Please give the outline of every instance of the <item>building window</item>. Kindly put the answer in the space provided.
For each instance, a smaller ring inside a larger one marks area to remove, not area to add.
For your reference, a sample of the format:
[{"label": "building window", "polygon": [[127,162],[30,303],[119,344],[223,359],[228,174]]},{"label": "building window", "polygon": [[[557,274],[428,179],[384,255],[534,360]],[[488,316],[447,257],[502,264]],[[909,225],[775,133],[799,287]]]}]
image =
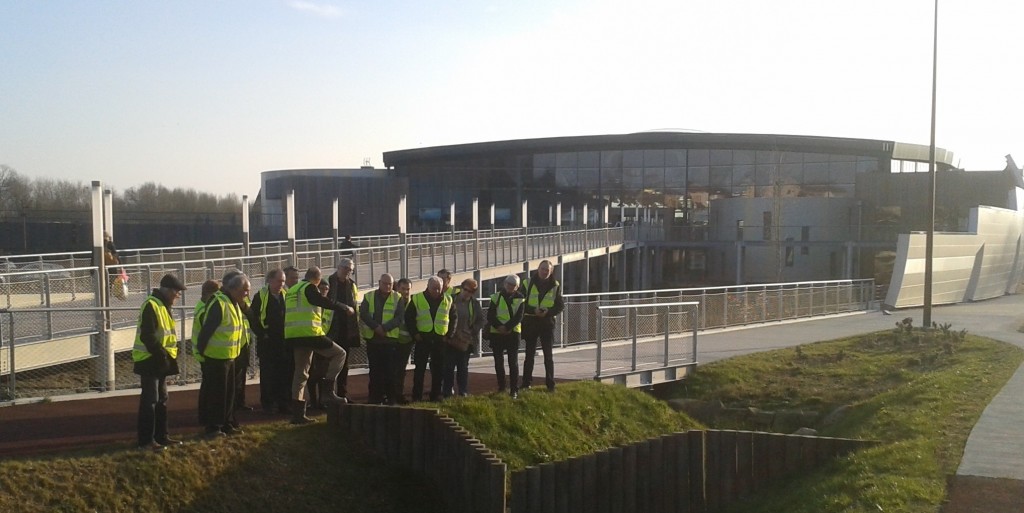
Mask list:
[{"label": "building window", "polygon": [[763,240],[772,240],[772,222],[773,224],[772,213],[769,211],[763,211]]},{"label": "building window", "polygon": [[736,220],[736,240],[740,241],[744,241],[744,220]]},{"label": "building window", "polygon": [[[810,240],[810,226],[803,226],[801,230],[801,241],[806,242]],[[809,246],[805,245],[801,247],[801,255],[809,255]]]},{"label": "building window", "polygon": [[794,255],[794,247],[792,243],[793,239],[792,237],[787,237],[786,240],[787,243],[785,247],[785,267],[793,267],[795,258]]}]

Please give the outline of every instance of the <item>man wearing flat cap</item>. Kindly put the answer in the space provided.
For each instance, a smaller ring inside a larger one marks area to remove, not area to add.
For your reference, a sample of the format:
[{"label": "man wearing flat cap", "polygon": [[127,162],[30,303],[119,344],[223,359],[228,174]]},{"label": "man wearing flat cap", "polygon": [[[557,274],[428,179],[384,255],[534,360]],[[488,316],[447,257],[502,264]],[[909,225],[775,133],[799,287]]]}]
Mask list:
[{"label": "man wearing flat cap", "polygon": [[167,273],[161,280],[159,288],[153,290],[141,307],[132,354],[134,372],[140,376],[141,391],[138,415],[138,448],[142,450],[160,451],[169,446],[182,443],[168,436],[166,376],[179,374],[177,360],[178,342],[171,308],[186,286],[175,276]]}]

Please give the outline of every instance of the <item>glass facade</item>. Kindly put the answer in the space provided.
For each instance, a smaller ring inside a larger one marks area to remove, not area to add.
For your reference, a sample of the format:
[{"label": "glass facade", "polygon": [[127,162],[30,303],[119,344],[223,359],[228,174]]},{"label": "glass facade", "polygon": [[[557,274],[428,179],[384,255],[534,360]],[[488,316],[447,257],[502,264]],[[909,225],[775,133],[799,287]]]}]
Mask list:
[{"label": "glass facade", "polygon": [[[447,210],[449,202],[456,201],[458,228],[468,228],[471,216],[466,207],[478,196],[482,212],[493,202],[497,208],[517,212],[523,199],[538,207],[529,209],[530,225],[546,225],[549,220],[547,206],[562,202],[565,220],[571,207],[578,209],[586,202],[595,210],[608,204],[613,213],[611,222],[617,221],[619,207],[659,208],[661,218],[682,226],[700,226],[708,223],[710,201],[721,198],[752,197],[853,197],[857,174],[878,172],[880,166],[889,167],[887,160],[874,156],[813,152],[708,148],[624,148],[599,150],[526,153],[488,157],[457,157],[429,162],[408,162],[395,167],[399,175],[409,180],[410,212]],[[486,216],[481,216],[482,228],[489,222]],[[422,219],[426,230],[433,220]]]}]

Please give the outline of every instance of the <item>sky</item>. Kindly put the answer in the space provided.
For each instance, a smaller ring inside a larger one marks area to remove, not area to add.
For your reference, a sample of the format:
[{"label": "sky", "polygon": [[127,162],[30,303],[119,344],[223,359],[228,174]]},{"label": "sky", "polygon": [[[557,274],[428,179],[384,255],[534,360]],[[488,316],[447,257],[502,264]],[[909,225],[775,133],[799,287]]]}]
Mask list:
[{"label": "sky", "polygon": [[[660,129],[853,137],[929,145],[932,77],[933,1],[693,0],[340,1],[316,0],[43,1],[0,1],[0,162],[25,176],[102,182],[116,191],[149,182],[215,193],[257,196],[262,170],[383,166],[382,152],[433,146],[528,138],[629,133]],[[1006,0],[939,0],[936,144],[955,153],[954,163],[968,170],[1002,170],[1007,153],[1024,165],[1023,3]]]}]

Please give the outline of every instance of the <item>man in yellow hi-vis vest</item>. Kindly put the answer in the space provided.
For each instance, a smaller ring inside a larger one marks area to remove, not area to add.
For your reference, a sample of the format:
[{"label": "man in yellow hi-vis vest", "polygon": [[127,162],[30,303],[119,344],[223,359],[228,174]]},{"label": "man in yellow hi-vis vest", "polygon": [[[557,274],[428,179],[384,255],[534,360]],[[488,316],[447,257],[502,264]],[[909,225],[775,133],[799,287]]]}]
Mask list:
[{"label": "man in yellow hi-vis vest", "polygon": [[179,279],[170,273],[161,279],[159,288],[153,290],[141,307],[132,354],[134,372],[140,376],[141,390],[138,414],[138,447],[142,450],[160,451],[167,446],[182,443],[168,436],[166,376],[178,374],[177,356],[178,344],[173,317],[170,309],[185,287]]},{"label": "man in yellow hi-vis vest", "polygon": [[202,357],[203,391],[205,395],[200,402],[206,412],[201,416],[206,428],[205,437],[211,438],[242,433],[234,419],[234,402],[236,394],[235,379],[236,375],[235,360],[242,351],[243,331],[247,328],[242,305],[249,295],[250,283],[246,274],[237,273],[229,276],[222,284],[222,289],[214,294],[207,306],[206,316],[196,342],[198,353]]},{"label": "man in yellow hi-vis vest", "polygon": [[519,277],[513,274],[506,277],[501,291],[491,295],[488,313],[488,321],[490,341],[499,391],[504,391],[506,387],[506,380],[504,359],[507,355],[509,371],[509,391],[512,398],[518,398],[518,352],[520,343],[521,325],[524,313],[525,299],[517,290],[520,283]]},{"label": "man in yellow hi-vis vest", "polygon": [[392,275],[386,273],[380,276],[377,289],[367,292],[359,308],[359,318],[362,322],[361,337],[366,340],[369,369],[368,402],[372,404],[391,403],[397,402],[392,381],[394,362],[399,345],[400,327],[404,320],[404,314],[407,301],[397,292],[393,290],[394,280]]},{"label": "man in yellow hi-vis vest", "polygon": [[336,380],[347,356],[346,351],[327,337],[323,324],[323,309],[342,310],[344,306],[321,295],[317,287],[322,279],[321,270],[315,266],[308,269],[305,275],[305,280],[299,282],[288,290],[285,297],[285,323],[284,328],[286,345],[292,348],[294,356],[294,371],[292,383],[292,424],[305,424],[314,421],[305,416],[306,407],[305,394],[311,360],[314,352],[328,359],[328,368],[321,397],[336,402],[343,401],[336,393]]},{"label": "man in yellow hi-vis vest", "polygon": [[538,339],[543,353],[545,372],[545,384],[548,391],[555,391],[553,353],[553,343],[555,323],[555,317],[560,314],[564,307],[560,282],[553,275],[553,266],[549,260],[543,260],[531,277],[522,283],[522,292],[526,299],[524,317],[522,325],[522,336],[525,342],[525,357],[522,376],[522,389],[529,389],[531,384]]},{"label": "man in yellow hi-vis vest", "polygon": [[415,342],[413,361],[415,367],[412,395],[413,401],[420,401],[422,397],[426,368],[429,360],[431,375],[431,387],[429,397],[431,401],[439,401],[442,396],[442,382],[444,370],[444,348],[449,326],[457,321],[452,297],[444,293],[442,278],[433,275],[428,281],[425,291],[414,295],[406,309],[405,322]]}]

